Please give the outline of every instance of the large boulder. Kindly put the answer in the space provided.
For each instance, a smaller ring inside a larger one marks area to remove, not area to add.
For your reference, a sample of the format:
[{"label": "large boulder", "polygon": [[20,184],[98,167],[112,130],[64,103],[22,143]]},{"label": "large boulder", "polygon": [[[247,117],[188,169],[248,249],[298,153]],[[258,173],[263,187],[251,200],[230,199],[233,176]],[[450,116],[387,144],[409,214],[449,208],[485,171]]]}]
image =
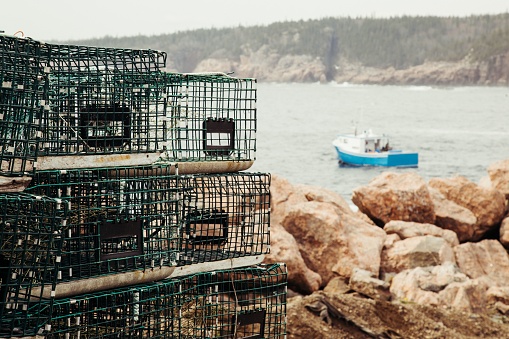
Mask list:
[{"label": "large boulder", "polygon": [[440,304],[440,297],[438,293],[446,288],[449,284],[456,283],[461,283],[467,281],[468,277],[459,271],[458,267],[453,263],[447,262],[442,265],[435,266],[421,267],[405,270],[395,275],[391,282],[390,290],[393,300],[404,300],[424,304],[436,306]]},{"label": "large boulder", "polygon": [[390,285],[388,282],[375,278],[372,272],[357,268],[356,267],[353,271],[349,281],[349,288],[352,290],[374,299],[381,300],[390,300],[390,293],[389,291]]},{"label": "large boulder", "polygon": [[509,217],[507,217],[502,220],[499,232],[500,236],[500,239],[499,239],[501,243],[505,248],[509,248]]},{"label": "large boulder", "polygon": [[272,174],[270,191],[271,195],[271,223],[277,223],[281,221],[287,213],[286,208],[296,204],[314,201],[327,203],[338,209],[338,213],[343,213],[355,215],[359,213],[354,212],[344,198],[340,195],[330,190],[324,188],[308,185],[295,185],[291,183],[286,179],[278,175]]},{"label": "large boulder", "polygon": [[359,215],[354,212],[344,198],[340,195],[328,189],[323,188],[314,186],[306,185],[295,185],[295,194],[299,194],[305,197],[307,201],[314,201],[328,203],[339,209],[338,213],[342,214]]},{"label": "large boulder", "polygon": [[374,178],[368,185],[354,189],[352,199],[353,203],[359,208],[359,210],[366,214],[380,226],[392,220],[399,220],[433,224],[435,220],[435,216],[434,207],[426,184],[422,178],[414,172],[400,173],[385,172]]},{"label": "large boulder", "polygon": [[297,194],[295,186],[286,179],[278,175],[272,174],[271,177],[270,193],[271,203],[271,211],[270,215],[271,219],[271,223],[279,223],[286,213],[286,207],[303,202],[308,202],[307,198],[299,192]]},{"label": "large boulder", "polygon": [[466,243],[458,245],[454,249],[457,263],[461,271],[473,279],[485,276],[499,286],[505,286],[509,280],[509,255],[499,241],[495,240],[484,240],[477,243]]},{"label": "large boulder", "polygon": [[427,235],[408,238],[394,243],[390,248],[385,248],[382,253],[382,260],[381,269],[383,273],[397,272],[418,267],[435,266],[443,264],[447,262],[455,262],[454,253],[452,248],[448,242],[442,238]]},{"label": "large boulder", "polygon": [[455,232],[460,242],[464,242],[472,240],[477,219],[473,212],[466,208],[459,205],[452,201],[445,198],[445,196],[436,189],[430,187],[429,189],[433,203],[436,217],[435,224],[440,227]]},{"label": "large boulder", "polygon": [[290,289],[300,293],[309,294],[319,289],[322,281],[320,275],[307,267],[299,251],[298,245],[293,236],[288,232],[279,224],[273,224],[271,227],[271,249],[270,254],[266,255],[264,261],[268,263],[279,262],[285,262],[288,268],[288,285]]},{"label": "large boulder", "polygon": [[509,200],[509,159],[506,160],[499,161],[490,165],[487,170],[488,172],[492,187],[497,190],[501,192]]},{"label": "large boulder", "polygon": [[485,311],[487,296],[486,292],[489,287],[489,282],[483,278],[475,279],[471,279],[461,272],[455,264],[449,262],[442,265],[430,267],[420,267],[403,271],[393,277],[390,289],[393,300],[407,301],[434,306],[448,307],[452,307],[458,310],[470,313],[475,312],[481,313]]},{"label": "large boulder", "polygon": [[400,239],[404,239],[418,236],[422,236],[429,235],[442,238],[448,242],[451,247],[453,247],[459,244],[458,238],[455,232],[445,229],[439,227],[431,224],[417,223],[413,222],[399,221],[394,220],[389,222],[385,225],[383,229],[388,235],[393,234],[397,234]]},{"label": "large boulder", "polygon": [[286,207],[287,212],[281,223],[295,238],[307,266],[312,270],[320,274],[322,278],[322,285],[326,285],[336,274],[346,277],[350,276],[354,267],[363,268],[378,275],[380,264],[380,255],[386,235],[382,229],[367,223],[351,214],[338,214],[339,209],[333,204],[315,201],[310,201]]},{"label": "large boulder", "polygon": [[482,278],[480,279],[468,279],[463,282],[455,282],[448,285],[444,290],[439,292],[439,297],[440,305],[446,307],[452,307],[461,311],[471,313],[482,313],[486,311],[487,302],[487,296],[486,292],[489,287],[489,282]]},{"label": "large boulder", "polygon": [[448,199],[465,208],[470,209],[477,219],[475,226],[474,233],[471,240],[476,241],[481,239],[487,232],[500,223],[505,213],[505,197],[499,191],[482,187],[470,181],[464,177],[459,176],[451,178],[434,178],[429,181],[429,186],[436,189]]},{"label": "large boulder", "polygon": [[343,197],[332,191],[317,187],[305,185],[293,185],[285,179],[276,175],[272,175],[271,190],[271,224],[280,224],[296,239],[301,254],[306,266],[311,270],[320,274],[323,287],[327,284],[329,280],[338,275],[348,278],[354,267],[359,267],[378,274],[380,263],[380,253],[387,234],[370,222],[366,216],[358,212],[353,211]]}]

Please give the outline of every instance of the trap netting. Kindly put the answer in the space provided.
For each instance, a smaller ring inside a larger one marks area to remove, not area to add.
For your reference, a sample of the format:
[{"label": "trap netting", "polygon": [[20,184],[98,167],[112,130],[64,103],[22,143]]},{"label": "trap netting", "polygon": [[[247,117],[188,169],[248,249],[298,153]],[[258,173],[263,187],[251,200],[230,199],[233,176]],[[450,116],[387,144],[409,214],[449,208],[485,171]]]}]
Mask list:
[{"label": "trap netting", "polygon": [[[82,155],[131,154],[131,159],[137,154],[143,154],[138,157],[136,164],[149,163],[155,160],[163,149],[166,134],[165,107],[168,91],[165,84],[167,79],[159,69],[165,66],[166,53],[150,50],[137,50],[65,45],[43,44],[41,48],[41,63],[45,76],[43,110],[39,117],[40,133],[39,156],[49,156],[38,162],[38,169],[63,168],[68,161],[58,162],[53,156]],[[172,81],[178,83],[178,76],[173,76]],[[67,167],[73,168],[77,165],[73,163]]]},{"label": "trap netting", "polygon": [[183,277],[163,280],[159,282],[115,289],[56,301],[53,309],[51,326],[46,338],[66,338],[70,339],[87,338],[236,338],[284,338],[286,334],[286,312],[287,270],[285,264],[265,264],[242,268],[195,274]]},{"label": "trap netting", "polygon": [[179,188],[181,192],[180,222],[181,246],[179,253],[178,266],[243,257],[256,256],[268,253],[270,249],[270,174],[260,173],[237,172],[224,174],[183,175],[179,177]]},{"label": "trap netting", "polygon": [[0,132],[1,162],[0,175],[19,176],[31,173],[35,170],[132,165],[147,165],[157,161],[181,165],[181,173],[210,173],[239,171],[249,168],[255,159],[256,143],[256,80],[235,78],[225,74],[183,74],[162,72],[166,62],[166,54],[159,51],[106,48],[72,45],[49,44],[1,35],[2,68],[0,74],[2,81],[0,104]]},{"label": "trap netting", "polygon": [[65,231],[66,225],[66,206],[58,199],[43,197],[22,193],[0,194],[0,337],[33,335],[43,328],[49,319],[48,311],[51,307],[54,295],[62,247],[62,235]]},{"label": "trap netting", "polygon": [[[216,166],[221,166],[221,162],[246,162],[244,169],[248,168],[251,162],[255,160],[256,142],[256,80],[236,78],[223,74],[183,74],[178,95],[172,96],[168,102],[167,112],[169,136],[167,150],[163,156],[163,160],[173,162],[211,162]],[[168,87],[174,90],[172,78],[176,75],[168,73]],[[181,166],[181,173],[192,164]],[[219,172],[213,170],[208,172]]]},{"label": "trap netting", "polygon": [[252,262],[261,261],[261,255],[268,253],[270,249],[270,174],[244,172],[221,174],[174,175],[170,167],[162,166],[145,167],[118,167],[114,168],[37,171],[27,192],[58,198],[68,204],[69,212],[62,255],[61,280],[65,281],[164,266],[183,266],[252,256]]},{"label": "trap netting", "polygon": [[61,199],[69,207],[67,231],[64,235],[60,281],[67,281],[157,268],[175,265],[178,249],[178,182],[176,176],[172,175],[163,167],[118,167],[110,168],[38,171],[34,175],[33,181],[26,191]]},{"label": "trap netting", "polygon": [[35,117],[42,110],[39,103],[42,98],[43,91],[40,85],[42,71],[41,73],[39,58],[40,44],[32,40],[0,35],[0,176],[21,176],[27,171],[31,171],[36,157],[38,138],[38,127],[34,122]]}]

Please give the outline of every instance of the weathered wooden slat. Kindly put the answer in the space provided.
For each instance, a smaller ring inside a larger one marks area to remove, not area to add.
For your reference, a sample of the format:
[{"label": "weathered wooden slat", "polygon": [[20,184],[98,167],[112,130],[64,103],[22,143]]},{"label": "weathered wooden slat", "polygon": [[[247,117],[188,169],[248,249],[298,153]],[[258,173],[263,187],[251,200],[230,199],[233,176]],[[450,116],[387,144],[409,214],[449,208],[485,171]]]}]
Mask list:
[{"label": "weathered wooden slat", "polygon": [[176,267],[172,274],[167,277],[170,278],[179,277],[202,272],[207,272],[219,270],[224,270],[250,266],[260,264],[264,260],[265,256],[263,255],[257,255],[221,260],[222,261],[206,262],[200,263],[178,267]]},{"label": "weathered wooden slat", "polygon": [[91,155],[87,155],[51,156],[39,157],[37,163],[37,170],[64,169],[89,168],[98,167],[112,167],[125,166],[148,165],[154,163],[160,156],[160,152],[154,153],[126,154]]},{"label": "weathered wooden slat", "polygon": [[[127,286],[146,283],[154,281],[158,281],[172,275],[175,267],[164,266],[156,268],[123,273],[114,274],[59,283],[57,284],[54,298],[64,298],[84,294]],[[42,297],[49,298],[51,294],[51,286],[46,285],[42,294]],[[31,294],[39,297],[41,292],[39,288],[32,288]]]},{"label": "weathered wooden slat", "polygon": [[0,193],[17,192],[21,192],[30,184],[31,180],[31,178],[26,176],[20,177],[10,177],[0,176]]},{"label": "weathered wooden slat", "polygon": [[[181,162],[175,163],[178,167],[178,174],[187,174],[210,173],[227,173],[236,172],[249,169],[253,165],[254,161],[250,160],[246,161],[215,161],[185,162]],[[175,166],[171,167],[172,174],[175,174]]]}]

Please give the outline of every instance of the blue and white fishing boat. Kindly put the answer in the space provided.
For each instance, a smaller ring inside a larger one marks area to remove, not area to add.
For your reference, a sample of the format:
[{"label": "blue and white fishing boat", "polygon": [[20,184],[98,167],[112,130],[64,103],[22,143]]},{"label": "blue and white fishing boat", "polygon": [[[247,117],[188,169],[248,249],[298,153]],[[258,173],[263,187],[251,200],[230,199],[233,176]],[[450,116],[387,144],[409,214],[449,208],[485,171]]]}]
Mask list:
[{"label": "blue and white fishing boat", "polygon": [[375,166],[398,167],[418,167],[418,153],[392,149],[389,144],[389,138],[385,135],[374,135],[371,130],[360,133],[354,132],[354,134],[341,134],[337,136],[333,143],[338,155],[339,162],[345,164],[356,166]]}]

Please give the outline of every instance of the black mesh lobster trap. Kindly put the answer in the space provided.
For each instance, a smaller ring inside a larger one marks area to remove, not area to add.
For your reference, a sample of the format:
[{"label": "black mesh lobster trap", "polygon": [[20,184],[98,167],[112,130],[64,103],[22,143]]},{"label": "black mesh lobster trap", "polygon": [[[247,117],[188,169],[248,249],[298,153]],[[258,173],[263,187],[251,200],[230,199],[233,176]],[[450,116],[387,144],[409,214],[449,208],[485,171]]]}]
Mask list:
[{"label": "black mesh lobster trap", "polygon": [[[43,110],[38,118],[41,136],[39,146],[37,168],[41,170],[83,167],[83,156],[88,156],[86,160],[88,167],[100,167],[126,164],[137,165],[150,163],[157,159],[163,148],[166,137],[166,121],[165,106],[168,96],[166,78],[159,69],[165,66],[166,54],[158,51],[105,48],[82,46],[43,44],[41,48],[41,61],[45,76]],[[174,83],[179,83],[177,75],[170,77]]]},{"label": "black mesh lobster trap", "polygon": [[42,74],[40,66],[40,44],[34,40],[6,36],[0,34],[0,176],[22,176],[27,169],[31,170],[36,159],[36,153],[39,134],[38,127],[34,122],[35,116],[41,113],[40,101],[43,95],[43,91],[41,87]]},{"label": "black mesh lobster trap", "polygon": [[[181,79],[170,73],[166,74],[169,91],[179,90],[177,94],[168,100],[167,112],[169,136],[167,149],[162,158],[166,162],[179,163],[180,173],[209,173],[230,172],[249,168],[255,159],[256,143],[256,80],[235,78],[225,74],[183,74]],[[175,79],[183,82],[175,88]]]},{"label": "black mesh lobster trap", "polygon": [[5,193],[0,195],[0,337],[31,335],[39,333],[44,330],[48,321],[55,290],[62,246],[62,235],[66,227],[66,205],[61,203],[59,199],[48,198],[22,193]]},{"label": "black mesh lobster trap", "polygon": [[47,338],[67,338],[71,339],[86,338],[207,338],[284,338],[286,334],[286,307],[287,273],[286,266],[281,263],[195,274],[178,278],[165,280],[155,283],[127,287],[56,301],[53,309],[51,325]]},{"label": "black mesh lobster trap", "polygon": [[270,209],[270,174],[238,172],[225,174],[184,175],[179,178],[179,187],[181,191],[181,220],[180,224],[181,248],[178,262],[179,266],[229,259],[257,256],[268,253],[270,249],[270,222],[269,217]]},{"label": "black mesh lobster trap", "polygon": [[26,191],[59,198],[68,205],[68,229],[64,236],[61,267],[59,282],[70,282],[58,285],[58,296],[72,295],[86,291],[105,289],[115,286],[133,284],[139,281],[159,279],[169,276],[171,272],[166,269],[176,265],[178,246],[178,183],[176,176],[172,175],[163,167],[119,167],[115,168],[62,170],[57,171],[49,170],[36,172],[32,184]]}]

